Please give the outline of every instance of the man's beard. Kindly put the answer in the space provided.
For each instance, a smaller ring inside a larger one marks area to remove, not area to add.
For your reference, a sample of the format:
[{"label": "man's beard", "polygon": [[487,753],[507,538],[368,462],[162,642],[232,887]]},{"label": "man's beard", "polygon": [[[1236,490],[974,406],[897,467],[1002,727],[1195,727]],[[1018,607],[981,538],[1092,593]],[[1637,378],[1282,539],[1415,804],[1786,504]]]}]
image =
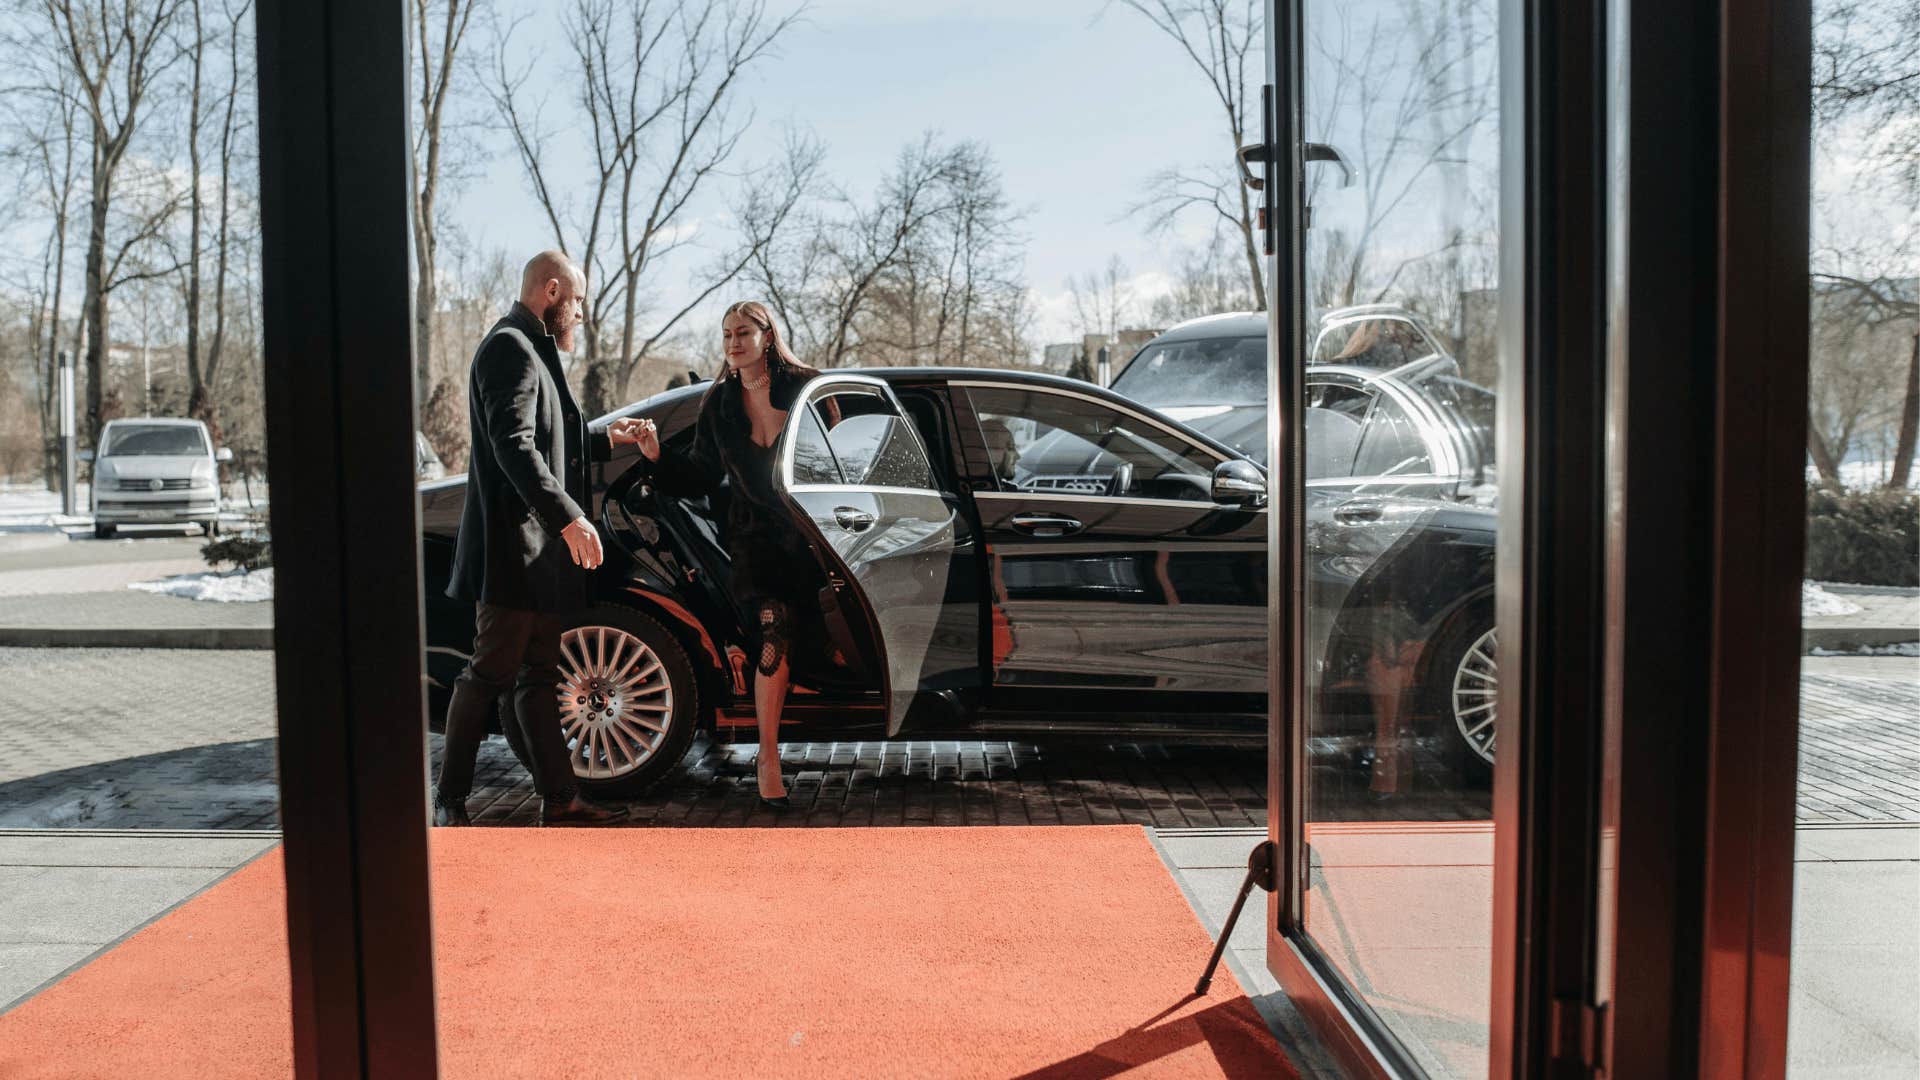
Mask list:
[{"label": "man's beard", "polygon": [[571,352],[575,349],[576,327],[571,324],[561,327],[561,320],[565,319],[565,306],[561,303],[556,303],[549,306],[542,314],[542,321],[554,338],[558,349],[565,352]]}]

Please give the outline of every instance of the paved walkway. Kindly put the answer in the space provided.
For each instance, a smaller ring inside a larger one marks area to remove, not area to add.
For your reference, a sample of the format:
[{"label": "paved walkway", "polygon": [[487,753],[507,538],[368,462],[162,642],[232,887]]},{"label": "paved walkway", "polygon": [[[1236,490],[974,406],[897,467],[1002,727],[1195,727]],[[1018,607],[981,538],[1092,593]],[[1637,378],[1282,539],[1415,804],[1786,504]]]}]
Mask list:
[{"label": "paved walkway", "polygon": [[[267,651],[0,649],[0,827],[258,828],[275,821],[273,655]],[[635,825],[776,825],[785,826],[1131,823],[1163,828],[1262,826],[1266,819],[1266,754],[1257,748],[1113,742],[966,741],[791,743],[782,750],[797,809],[778,815],[757,806],[750,744],[702,743],[661,786],[633,804]],[[1808,658],[1804,677],[1801,822],[1920,821],[1920,658]],[[1439,773],[1424,774],[1412,793],[1380,804],[1367,801],[1365,774],[1335,755],[1314,767],[1315,810],[1323,820],[1485,818],[1487,799]],[[539,805],[524,771],[497,737],[484,744],[471,809],[486,824],[532,824]]]}]

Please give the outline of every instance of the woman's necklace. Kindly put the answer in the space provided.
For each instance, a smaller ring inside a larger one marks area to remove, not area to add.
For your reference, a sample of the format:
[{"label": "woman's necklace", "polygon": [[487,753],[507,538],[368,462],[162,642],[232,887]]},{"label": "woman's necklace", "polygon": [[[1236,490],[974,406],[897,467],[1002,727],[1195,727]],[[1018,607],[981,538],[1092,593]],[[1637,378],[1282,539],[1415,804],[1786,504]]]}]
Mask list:
[{"label": "woman's necklace", "polygon": [[748,377],[744,372],[739,373],[739,377],[742,387],[747,390],[759,390],[769,385],[771,380],[771,371],[763,366],[757,379]]}]

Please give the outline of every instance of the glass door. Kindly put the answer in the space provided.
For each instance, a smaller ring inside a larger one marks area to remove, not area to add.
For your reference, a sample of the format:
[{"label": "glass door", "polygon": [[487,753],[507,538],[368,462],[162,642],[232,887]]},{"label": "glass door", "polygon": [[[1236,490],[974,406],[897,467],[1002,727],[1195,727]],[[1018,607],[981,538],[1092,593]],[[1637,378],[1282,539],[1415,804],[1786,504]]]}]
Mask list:
[{"label": "glass door", "polygon": [[1267,174],[1277,290],[1272,314],[1275,482],[1274,595],[1293,598],[1275,625],[1274,796],[1283,861],[1269,962],[1303,1008],[1324,1012],[1381,1060],[1410,1075],[1481,1076],[1488,1072],[1494,845],[1491,797],[1500,673],[1495,588],[1499,490],[1494,417],[1503,379],[1495,342],[1500,298],[1500,19],[1492,0],[1279,0],[1271,8],[1274,154]]}]

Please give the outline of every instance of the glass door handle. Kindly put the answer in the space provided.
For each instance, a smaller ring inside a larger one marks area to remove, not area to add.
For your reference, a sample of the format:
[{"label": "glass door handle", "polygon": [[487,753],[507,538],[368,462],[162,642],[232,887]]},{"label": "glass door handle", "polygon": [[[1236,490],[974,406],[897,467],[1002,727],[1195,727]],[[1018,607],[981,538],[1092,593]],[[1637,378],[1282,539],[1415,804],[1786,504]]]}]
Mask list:
[{"label": "glass door handle", "polygon": [[1341,172],[1341,184],[1343,188],[1351,185],[1354,177],[1354,172],[1344,155],[1335,147],[1329,144],[1314,142],[1305,142],[1303,146],[1303,161],[1308,162],[1328,162],[1338,166]]}]

